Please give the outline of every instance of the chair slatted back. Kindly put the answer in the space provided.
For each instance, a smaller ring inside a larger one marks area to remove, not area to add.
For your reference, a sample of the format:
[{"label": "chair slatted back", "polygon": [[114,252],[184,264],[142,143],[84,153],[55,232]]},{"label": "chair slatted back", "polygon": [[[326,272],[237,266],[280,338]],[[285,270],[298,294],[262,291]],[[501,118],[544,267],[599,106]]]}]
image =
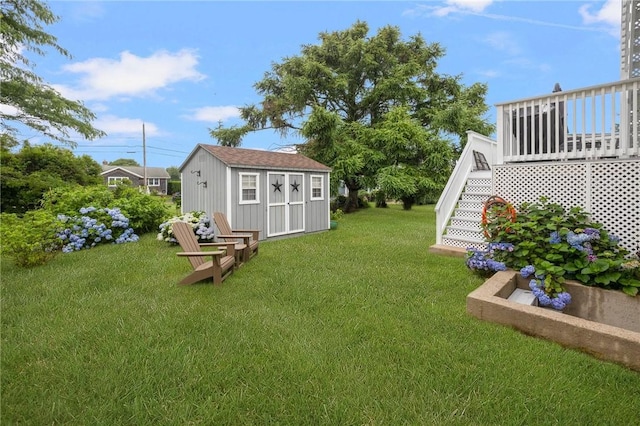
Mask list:
[{"label": "chair slatted back", "polygon": [[231,235],[234,233],[233,232],[229,223],[226,217],[223,213],[219,212],[215,212],[214,215],[214,221],[217,226],[219,230],[221,235]]},{"label": "chair slatted back", "polygon": [[[199,245],[198,240],[191,226],[184,222],[175,222],[172,227],[174,236],[175,236],[180,246],[184,252],[200,252],[201,248]],[[194,269],[206,262],[205,258],[202,256],[187,256]]]}]

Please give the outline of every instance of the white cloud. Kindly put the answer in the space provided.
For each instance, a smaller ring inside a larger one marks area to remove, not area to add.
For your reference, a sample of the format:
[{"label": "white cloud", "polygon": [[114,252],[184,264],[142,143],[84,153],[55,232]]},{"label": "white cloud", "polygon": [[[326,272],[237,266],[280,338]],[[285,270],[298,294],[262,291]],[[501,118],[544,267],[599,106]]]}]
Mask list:
[{"label": "white cloud", "polygon": [[103,3],[98,1],[85,1],[83,2],[75,2],[71,3],[70,12],[69,14],[71,19],[82,22],[91,21],[101,17],[105,14],[105,8]]},{"label": "white cloud", "polygon": [[464,12],[481,13],[490,5],[495,1],[493,0],[446,0],[446,6],[437,6],[429,7],[431,10],[433,15],[439,17],[446,16],[453,13]]},{"label": "white cloud", "polygon": [[208,106],[193,110],[192,114],[184,117],[191,120],[216,123],[220,121],[225,121],[231,118],[240,117],[240,110],[234,106]]},{"label": "white cloud", "polygon": [[603,24],[608,28],[610,33],[617,36],[620,34],[621,12],[622,3],[621,0],[607,0],[601,8],[592,13],[591,8],[592,4],[585,4],[580,7],[578,11],[585,25]]},{"label": "white cloud", "polygon": [[506,32],[494,32],[485,37],[484,41],[490,46],[497,50],[505,52],[511,55],[517,55],[521,53],[521,49],[519,45],[514,41],[514,36]]},{"label": "white cloud", "polygon": [[[418,5],[403,12],[405,16],[447,17],[451,15],[471,15],[498,21],[517,22],[536,26],[562,28],[571,30],[597,32],[601,32],[604,25],[610,34],[618,36],[620,32],[620,0],[607,0],[603,7],[595,13],[590,13],[590,5],[583,5],[578,12],[583,16],[583,25],[573,25],[557,22],[539,20],[522,17],[489,13],[485,11],[495,0],[479,0],[475,1],[457,0],[448,0],[445,6]],[[598,26],[590,26],[586,24],[601,24]]]},{"label": "white cloud", "polygon": [[105,100],[115,97],[132,97],[153,95],[160,89],[181,81],[198,81],[204,79],[204,75],[198,72],[195,68],[198,63],[198,58],[194,51],[184,49],[177,52],[158,51],[148,57],[141,57],[126,51],[122,52],[117,60],[106,58],[95,58],[67,65],[63,69],[68,72],[81,75],[79,83],[73,87],[59,85],[53,86],[67,98],[83,100]]},{"label": "white cloud", "polygon": [[502,63],[506,65],[511,65],[527,70],[532,70],[546,73],[550,71],[551,67],[549,64],[536,62],[524,57],[519,57],[521,58],[516,58],[507,60]]},{"label": "white cloud", "polygon": [[144,122],[140,119],[134,118],[124,118],[111,115],[106,115],[100,117],[93,122],[94,127],[104,131],[110,136],[115,135],[122,135],[138,136],[142,139],[142,127],[144,123],[145,131],[146,136],[156,136],[159,134],[158,127],[152,123]]},{"label": "white cloud", "polygon": [[500,72],[496,70],[481,70],[474,72],[478,75],[485,78],[492,79],[490,78],[495,78],[501,76]]}]

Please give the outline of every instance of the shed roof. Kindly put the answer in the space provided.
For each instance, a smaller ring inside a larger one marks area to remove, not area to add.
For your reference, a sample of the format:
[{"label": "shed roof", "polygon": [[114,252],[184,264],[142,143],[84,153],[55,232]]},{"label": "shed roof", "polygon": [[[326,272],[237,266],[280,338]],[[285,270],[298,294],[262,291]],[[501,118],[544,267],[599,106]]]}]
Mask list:
[{"label": "shed roof", "polygon": [[233,167],[261,168],[268,169],[291,170],[306,170],[327,172],[332,171],[330,167],[309,158],[301,154],[277,152],[260,150],[230,147],[214,145],[199,144],[199,146],[217,158],[228,166]]},{"label": "shed roof", "polygon": [[[103,172],[100,174],[105,174],[111,171],[116,170],[122,170],[130,173],[142,178],[144,177],[144,167],[134,166],[122,166],[106,165],[102,165]],[[146,174],[147,178],[164,178],[169,179],[170,177],[169,173],[163,168],[159,167],[146,167]]]}]

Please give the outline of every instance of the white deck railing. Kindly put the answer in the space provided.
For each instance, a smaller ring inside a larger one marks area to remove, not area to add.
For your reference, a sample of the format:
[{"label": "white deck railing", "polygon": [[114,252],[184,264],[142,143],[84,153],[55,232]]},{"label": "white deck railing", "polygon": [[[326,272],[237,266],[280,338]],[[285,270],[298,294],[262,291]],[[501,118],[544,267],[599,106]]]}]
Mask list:
[{"label": "white deck railing", "polygon": [[608,158],[627,158],[640,155],[639,137],[640,131],[640,103],[638,97],[640,78],[627,80],[580,89],[557,92],[544,96],[497,104],[497,118],[498,164],[516,162]]}]

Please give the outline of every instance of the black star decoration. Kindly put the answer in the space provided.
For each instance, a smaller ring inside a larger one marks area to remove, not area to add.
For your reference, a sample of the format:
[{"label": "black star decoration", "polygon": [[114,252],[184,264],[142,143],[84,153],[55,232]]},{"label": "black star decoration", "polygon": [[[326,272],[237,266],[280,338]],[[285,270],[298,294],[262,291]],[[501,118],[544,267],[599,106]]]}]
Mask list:
[{"label": "black star decoration", "polygon": [[298,188],[300,184],[298,184],[295,180],[293,184],[291,184],[291,185],[293,189],[293,191],[299,192],[299,189]]},{"label": "black star decoration", "polygon": [[282,184],[278,182],[278,180],[276,180],[276,182],[273,184],[272,185],[274,188],[274,192],[279,191],[277,192],[281,192],[281,188]]}]

